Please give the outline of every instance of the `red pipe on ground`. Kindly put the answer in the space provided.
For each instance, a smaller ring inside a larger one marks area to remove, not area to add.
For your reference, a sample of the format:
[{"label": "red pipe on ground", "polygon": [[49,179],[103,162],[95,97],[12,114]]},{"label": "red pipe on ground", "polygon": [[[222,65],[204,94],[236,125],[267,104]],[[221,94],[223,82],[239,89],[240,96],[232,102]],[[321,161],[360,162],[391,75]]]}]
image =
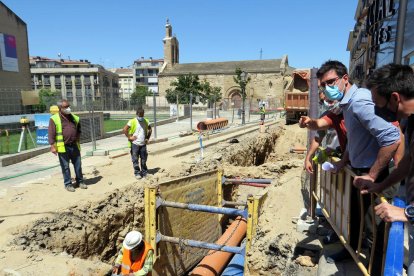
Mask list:
[{"label": "red pipe on ground", "polygon": [[[209,255],[205,256],[195,269],[191,272],[190,276],[215,276],[219,275],[223,271],[233,255],[234,254],[226,252],[218,251],[209,251]],[[229,226],[225,232],[219,239],[216,243],[219,244],[224,244],[228,246],[238,246],[246,234],[247,227],[247,223],[245,219],[238,216],[235,221]]]}]

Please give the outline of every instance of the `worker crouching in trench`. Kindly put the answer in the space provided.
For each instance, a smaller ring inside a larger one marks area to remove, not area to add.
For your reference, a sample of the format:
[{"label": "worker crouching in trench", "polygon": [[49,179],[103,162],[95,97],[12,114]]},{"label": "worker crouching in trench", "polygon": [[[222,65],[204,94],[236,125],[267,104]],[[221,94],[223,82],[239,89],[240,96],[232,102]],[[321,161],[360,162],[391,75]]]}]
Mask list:
[{"label": "worker crouching in trench", "polygon": [[141,232],[135,231],[130,231],[126,236],[123,242],[122,250],[120,250],[114,266],[112,270],[112,275],[123,275],[138,276],[151,275],[153,263],[153,259],[154,251],[150,244],[143,240]]}]

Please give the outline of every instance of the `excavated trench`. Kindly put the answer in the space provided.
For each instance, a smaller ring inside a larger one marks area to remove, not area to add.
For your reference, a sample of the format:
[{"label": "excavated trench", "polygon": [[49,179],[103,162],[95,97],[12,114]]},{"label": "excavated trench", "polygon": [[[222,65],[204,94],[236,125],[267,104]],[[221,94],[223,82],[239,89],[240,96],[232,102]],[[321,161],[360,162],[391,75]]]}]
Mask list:
[{"label": "excavated trench", "polygon": [[[72,206],[66,210],[40,219],[21,230],[12,243],[13,247],[31,252],[40,252],[44,250],[57,254],[63,252],[84,259],[97,259],[108,264],[112,264],[119,248],[121,239],[132,229],[137,229],[144,232],[144,188],[131,185],[121,190],[115,190],[102,200],[76,206]],[[283,170],[285,165],[278,165],[274,168],[265,167],[275,154],[274,148],[281,131],[279,128],[268,133],[251,135],[239,138],[239,143],[230,145],[226,142],[219,144],[215,149],[215,155],[209,157],[197,164],[183,163],[179,174],[172,175],[168,173],[158,173],[157,177],[160,181],[219,168],[224,168],[225,175],[229,177],[250,177],[265,178],[266,176],[259,172],[265,169],[274,176],[278,169]],[[229,186],[224,188],[224,199],[229,200],[246,198],[246,194],[235,186]],[[229,221],[225,220],[223,230]],[[251,173],[245,173],[251,168]]]},{"label": "excavated trench", "polygon": [[247,141],[243,141],[243,143],[238,143],[239,147],[233,145],[233,149],[230,155],[224,160],[232,165],[237,166],[243,167],[254,166],[259,166],[265,163],[269,157],[273,152],[276,141],[279,136],[279,132],[273,131],[269,133],[260,134],[256,138],[248,139]]},{"label": "excavated trench", "polygon": [[29,227],[22,232],[14,241],[15,246],[19,249],[27,250],[30,252],[35,251],[48,250],[54,253],[58,253],[65,252],[70,255],[85,259],[97,258],[106,263],[111,263],[116,255],[119,248],[119,237],[123,237],[127,231],[133,228],[143,230],[144,224],[143,188],[131,186],[122,192],[117,190],[108,195],[105,199],[98,202],[88,204],[81,206],[72,206],[66,210],[55,215],[42,218],[36,221]]}]

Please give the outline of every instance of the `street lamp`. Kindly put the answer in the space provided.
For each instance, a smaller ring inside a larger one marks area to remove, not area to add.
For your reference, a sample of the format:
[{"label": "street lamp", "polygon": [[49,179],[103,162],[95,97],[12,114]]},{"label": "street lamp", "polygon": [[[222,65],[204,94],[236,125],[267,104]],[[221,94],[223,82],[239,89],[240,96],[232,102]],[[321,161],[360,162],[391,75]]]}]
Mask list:
[{"label": "street lamp", "polygon": [[245,91],[247,79],[247,74],[244,70],[240,75],[241,81],[240,85],[242,90],[242,125],[246,124],[245,123],[245,105],[246,93]]}]

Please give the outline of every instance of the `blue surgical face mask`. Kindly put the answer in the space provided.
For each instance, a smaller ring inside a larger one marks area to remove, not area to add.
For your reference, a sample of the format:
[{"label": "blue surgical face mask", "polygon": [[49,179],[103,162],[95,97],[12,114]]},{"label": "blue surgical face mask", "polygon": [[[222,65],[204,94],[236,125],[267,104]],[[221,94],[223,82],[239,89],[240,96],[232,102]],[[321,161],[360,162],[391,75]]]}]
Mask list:
[{"label": "blue surgical face mask", "polygon": [[[334,100],[338,101],[342,100],[342,99],[344,95],[342,91],[340,91],[338,86],[337,85],[331,86],[326,85],[325,89],[325,93],[326,97],[330,100]],[[342,78],[341,81],[340,83],[342,83]]]},{"label": "blue surgical face mask", "polygon": [[138,121],[143,121],[144,118],[142,117],[137,117]]}]

